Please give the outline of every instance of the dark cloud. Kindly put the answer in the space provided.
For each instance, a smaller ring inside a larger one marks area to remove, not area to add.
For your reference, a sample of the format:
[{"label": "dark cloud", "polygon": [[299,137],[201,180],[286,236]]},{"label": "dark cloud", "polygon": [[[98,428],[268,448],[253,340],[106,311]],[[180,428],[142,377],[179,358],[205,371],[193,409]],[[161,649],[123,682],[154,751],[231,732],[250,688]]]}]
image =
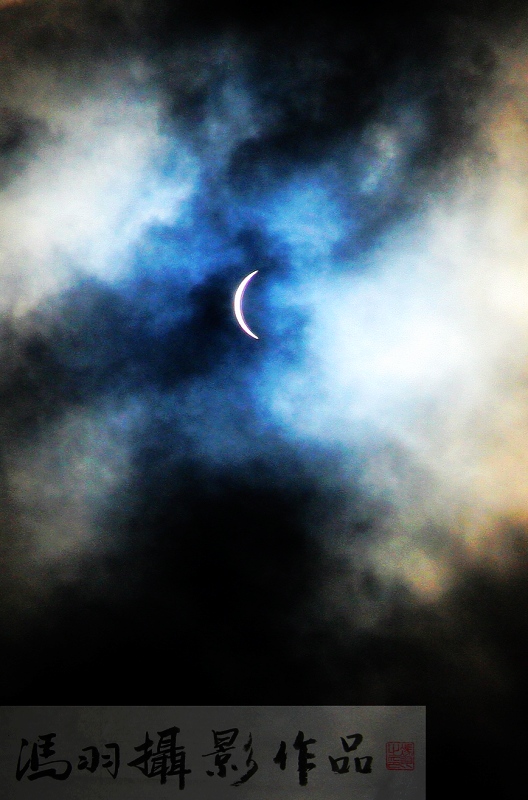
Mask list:
[{"label": "dark cloud", "polygon": [[[0,619],[5,658],[2,683],[5,703],[154,702],[328,704],[428,704],[432,747],[449,764],[455,754],[478,783],[482,747],[499,762],[521,753],[524,694],[527,494],[525,367],[528,344],[525,271],[526,25],[516,5],[436,4],[415,12],[347,9],[331,3],[315,11],[296,5],[75,2],[1,4],[0,175],[0,488],[4,581]],[[236,324],[230,304],[238,283],[256,269],[244,309],[260,339],[248,339]]]}]

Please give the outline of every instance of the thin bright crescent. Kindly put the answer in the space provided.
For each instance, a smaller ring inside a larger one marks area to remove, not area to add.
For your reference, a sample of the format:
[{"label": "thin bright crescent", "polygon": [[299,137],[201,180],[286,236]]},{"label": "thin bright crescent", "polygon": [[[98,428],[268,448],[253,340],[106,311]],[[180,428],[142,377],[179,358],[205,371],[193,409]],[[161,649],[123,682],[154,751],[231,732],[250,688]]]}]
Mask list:
[{"label": "thin bright crescent", "polygon": [[250,336],[258,340],[259,337],[250,330],[244,319],[242,308],[242,303],[245,290],[249,282],[255,274],[259,271],[255,270],[243,279],[236,291],[234,298],[234,311],[236,319],[243,330]]}]

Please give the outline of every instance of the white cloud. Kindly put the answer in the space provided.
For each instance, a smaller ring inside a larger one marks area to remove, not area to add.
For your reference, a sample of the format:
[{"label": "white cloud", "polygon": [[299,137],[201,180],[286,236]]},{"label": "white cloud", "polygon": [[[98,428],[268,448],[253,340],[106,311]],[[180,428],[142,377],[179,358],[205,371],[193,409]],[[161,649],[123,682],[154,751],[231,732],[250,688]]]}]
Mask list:
[{"label": "white cloud", "polygon": [[127,272],[134,246],[149,226],[159,224],[174,224],[182,213],[187,199],[192,195],[197,177],[196,163],[183,141],[163,130],[162,105],[151,90],[136,88],[128,76],[106,70],[101,78],[85,88],[79,84],[73,96],[66,80],[62,83],[54,76],[26,73],[10,103],[20,111],[26,108],[47,125],[49,135],[41,140],[31,161],[0,194],[0,281],[3,307],[23,313],[47,295],[61,290],[82,273],[111,281]]}]

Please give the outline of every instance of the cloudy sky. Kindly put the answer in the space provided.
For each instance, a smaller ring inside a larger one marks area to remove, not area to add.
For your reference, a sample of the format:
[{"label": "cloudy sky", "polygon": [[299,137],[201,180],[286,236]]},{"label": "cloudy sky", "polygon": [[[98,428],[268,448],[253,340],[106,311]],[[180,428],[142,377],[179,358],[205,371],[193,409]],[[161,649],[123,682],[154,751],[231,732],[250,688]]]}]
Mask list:
[{"label": "cloudy sky", "polygon": [[[251,7],[228,3],[103,0],[5,0],[0,3],[0,233],[1,641],[9,656],[1,686],[5,703],[178,702],[233,704],[429,704],[441,746],[450,735],[475,765],[483,743],[504,732],[491,754],[498,759],[520,747],[525,677],[528,499],[528,17],[515,3],[433,3],[418,11],[342,8],[331,1],[311,10],[296,3]],[[259,339],[248,337],[233,317],[233,296],[243,277],[257,270],[243,297],[245,319]]]}]

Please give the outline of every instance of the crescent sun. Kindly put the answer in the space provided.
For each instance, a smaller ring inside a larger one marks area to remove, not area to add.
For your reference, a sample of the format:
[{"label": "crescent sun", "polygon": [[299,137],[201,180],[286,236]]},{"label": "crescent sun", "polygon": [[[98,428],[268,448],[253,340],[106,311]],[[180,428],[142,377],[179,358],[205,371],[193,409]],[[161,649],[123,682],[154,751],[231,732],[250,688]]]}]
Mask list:
[{"label": "crescent sun", "polygon": [[258,340],[259,337],[250,330],[244,319],[242,308],[242,303],[245,290],[249,282],[255,274],[259,271],[255,270],[244,278],[237,289],[234,298],[234,310],[235,316],[241,328],[250,336]]}]

